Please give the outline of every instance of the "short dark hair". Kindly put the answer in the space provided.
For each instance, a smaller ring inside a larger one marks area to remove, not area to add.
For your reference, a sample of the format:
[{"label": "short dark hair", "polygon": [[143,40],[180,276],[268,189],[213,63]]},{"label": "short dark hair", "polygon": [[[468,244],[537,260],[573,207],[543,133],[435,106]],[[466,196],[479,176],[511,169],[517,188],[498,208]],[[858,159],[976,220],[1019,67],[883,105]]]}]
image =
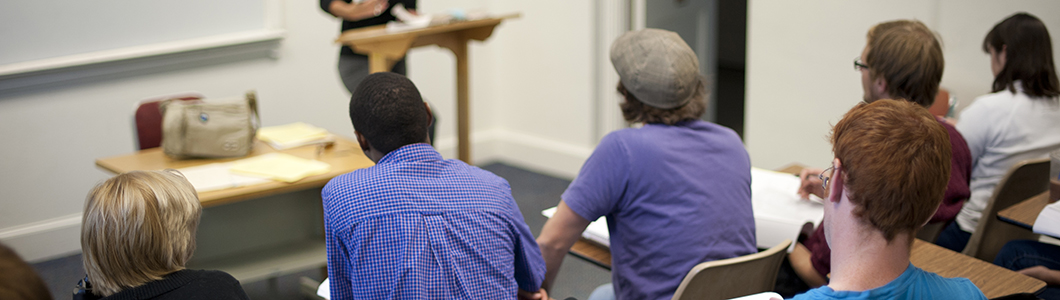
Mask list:
[{"label": "short dark hair", "polygon": [[1024,93],[1034,97],[1055,97],[1060,96],[1060,84],[1056,75],[1050,36],[1046,27],[1039,19],[1032,15],[1025,13],[1017,13],[996,24],[988,33],[984,39],[982,46],[983,51],[989,53],[990,47],[999,52],[1005,47],[1005,64],[994,80],[991,92],[997,92],[1007,89],[1015,93],[1014,82],[1018,80],[1022,82]]},{"label": "short dark hair", "polygon": [[670,109],[663,109],[654,107],[643,103],[627,90],[621,82],[618,83],[617,89],[620,94],[624,96],[625,100],[620,106],[624,119],[630,123],[660,123],[668,125],[673,125],[682,121],[698,119],[705,113],[706,107],[706,87],[702,77],[693,97],[689,102],[684,105]]},{"label": "short dark hair", "polygon": [[0,282],[0,299],[23,299],[27,300],[38,299],[52,299],[52,295],[43,281],[30,265],[19,256],[15,251],[4,244],[0,243]]},{"label": "short dark hair", "polygon": [[892,97],[908,100],[925,107],[930,107],[935,99],[944,69],[944,60],[940,43],[935,34],[921,22],[914,20],[898,20],[877,24],[867,32],[868,50],[863,59],[868,67],[872,78],[882,77],[887,81],[886,92]]},{"label": "short dark hair", "polygon": [[855,206],[854,215],[880,231],[889,242],[899,233],[907,232],[912,240],[919,227],[929,220],[942,201],[950,177],[952,152],[948,132],[926,109],[908,101],[884,99],[867,104],[863,102],[858,104],[843,116],[833,128],[831,139],[834,154],[840,161],[845,175],[843,179],[848,198]]},{"label": "short dark hair", "polygon": [[388,72],[370,74],[355,89],[350,100],[349,113],[354,129],[363,135],[375,149],[385,154],[406,145],[425,142],[429,124],[427,112],[420,94],[414,84],[405,76]]}]

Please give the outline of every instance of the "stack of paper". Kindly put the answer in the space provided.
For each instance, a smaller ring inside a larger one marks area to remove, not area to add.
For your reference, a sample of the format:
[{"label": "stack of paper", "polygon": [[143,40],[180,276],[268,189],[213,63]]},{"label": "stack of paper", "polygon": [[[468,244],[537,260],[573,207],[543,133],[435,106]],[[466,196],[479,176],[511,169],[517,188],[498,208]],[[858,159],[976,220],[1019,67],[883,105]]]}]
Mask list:
[{"label": "stack of paper", "polygon": [[278,150],[286,149],[311,144],[334,142],[334,137],[329,134],[327,130],[304,123],[299,122],[277,126],[263,127],[258,130],[257,138],[269,144],[274,148]]},{"label": "stack of paper", "polygon": [[238,175],[228,171],[232,163],[215,163],[200,166],[178,169],[193,186],[197,192],[203,192],[245,186],[269,182],[271,180],[262,178]]},{"label": "stack of paper", "polygon": [[[583,233],[582,236],[587,239],[604,246],[609,247],[609,230],[606,221],[606,217],[601,217],[590,223]],[[555,213],[558,207],[552,207],[542,211],[542,215],[550,219]]]},{"label": "stack of paper", "polygon": [[318,161],[305,159],[282,153],[271,153],[232,162],[230,171],[240,174],[271,179],[290,183],[295,182],[309,176],[327,173],[330,169],[330,165],[326,163]]},{"label": "stack of paper", "polygon": [[1033,229],[1034,233],[1042,234],[1054,237],[1060,237],[1060,202],[1056,202],[1048,205],[1040,212],[1034,224]]}]

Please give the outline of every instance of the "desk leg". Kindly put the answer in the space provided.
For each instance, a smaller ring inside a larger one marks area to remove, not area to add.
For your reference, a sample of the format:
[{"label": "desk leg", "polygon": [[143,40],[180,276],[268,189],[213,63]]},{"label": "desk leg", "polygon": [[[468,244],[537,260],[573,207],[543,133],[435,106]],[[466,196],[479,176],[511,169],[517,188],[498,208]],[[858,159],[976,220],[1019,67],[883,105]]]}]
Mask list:
[{"label": "desk leg", "polygon": [[468,69],[467,46],[467,39],[449,45],[456,59],[457,87],[458,151],[458,158],[468,164],[472,164],[471,157],[469,133],[470,122],[469,105],[469,80]]},{"label": "desk leg", "polygon": [[389,71],[391,67],[385,55],[381,53],[374,52],[369,55],[369,63],[370,73],[385,72]]}]

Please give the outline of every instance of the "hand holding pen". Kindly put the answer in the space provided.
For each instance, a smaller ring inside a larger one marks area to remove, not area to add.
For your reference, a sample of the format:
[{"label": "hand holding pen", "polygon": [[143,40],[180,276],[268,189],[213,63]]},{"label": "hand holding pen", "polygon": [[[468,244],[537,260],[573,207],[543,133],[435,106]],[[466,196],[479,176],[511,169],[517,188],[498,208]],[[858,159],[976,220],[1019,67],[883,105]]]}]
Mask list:
[{"label": "hand holding pen", "polygon": [[825,198],[825,190],[823,186],[823,181],[818,177],[825,170],[816,168],[804,168],[798,176],[800,179],[800,186],[798,192],[800,199],[809,200],[811,195],[815,195],[823,199]]}]

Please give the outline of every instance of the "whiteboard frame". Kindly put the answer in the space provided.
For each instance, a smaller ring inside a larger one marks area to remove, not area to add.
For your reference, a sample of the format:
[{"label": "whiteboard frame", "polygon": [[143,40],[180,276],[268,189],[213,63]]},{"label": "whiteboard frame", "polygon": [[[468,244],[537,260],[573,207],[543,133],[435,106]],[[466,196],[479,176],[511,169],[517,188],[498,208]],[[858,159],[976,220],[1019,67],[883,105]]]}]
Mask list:
[{"label": "whiteboard frame", "polygon": [[261,29],[168,42],[143,45],[85,53],[0,65],[0,78],[23,74],[31,73],[126,60],[216,48],[278,40],[282,39],[286,33],[283,25],[282,0],[265,0],[265,27]]}]

